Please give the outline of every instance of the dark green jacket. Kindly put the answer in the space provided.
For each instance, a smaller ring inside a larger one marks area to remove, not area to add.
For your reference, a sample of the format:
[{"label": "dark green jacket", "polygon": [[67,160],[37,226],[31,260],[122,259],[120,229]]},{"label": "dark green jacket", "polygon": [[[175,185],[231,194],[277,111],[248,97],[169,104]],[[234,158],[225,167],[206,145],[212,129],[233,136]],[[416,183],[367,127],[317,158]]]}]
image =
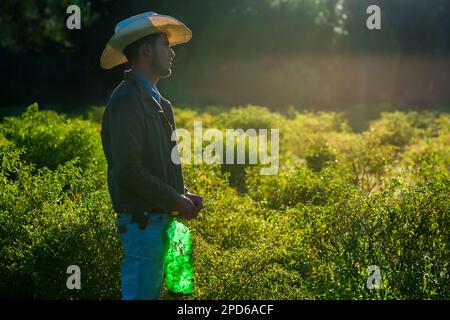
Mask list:
[{"label": "dark green jacket", "polygon": [[138,79],[132,69],[124,72],[124,79],[112,93],[103,116],[101,134],[103,148],[108,164],[108,187],[114,210],[118,213],[129,213],[137,211],[157,211],[168,212],[178,197],[185,192],[182,168],[181,164],[175,164],[171,158],[173,148],[176,147],[175,155],[179,158],[177,142],[170,139],[175,126],[172,106],[169,101],[161,97],[161,105],[155,100]]}]

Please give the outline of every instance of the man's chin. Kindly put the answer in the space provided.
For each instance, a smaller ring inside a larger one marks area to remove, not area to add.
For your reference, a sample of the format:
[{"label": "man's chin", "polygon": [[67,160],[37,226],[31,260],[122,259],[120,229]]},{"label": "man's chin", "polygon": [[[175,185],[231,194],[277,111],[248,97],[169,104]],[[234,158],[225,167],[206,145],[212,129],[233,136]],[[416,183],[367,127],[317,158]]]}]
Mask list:
[{"label": "man's chin", "polygon": [[162,70],[161,70],[160,74],[160,78],[165,78],[170,77],[170,76],[172,72],[170,68]]}]

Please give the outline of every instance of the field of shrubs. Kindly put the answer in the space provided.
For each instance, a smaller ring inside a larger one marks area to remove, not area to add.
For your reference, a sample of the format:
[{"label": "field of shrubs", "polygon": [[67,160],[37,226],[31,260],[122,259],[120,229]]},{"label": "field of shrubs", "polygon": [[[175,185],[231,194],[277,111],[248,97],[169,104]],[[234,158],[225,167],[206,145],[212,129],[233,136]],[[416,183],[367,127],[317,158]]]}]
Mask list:
[{"label": "field of shrubs", "polygon": [[[280,129],[280,167],[277,175],[259,175],[260,165],[184,164],[186,187],[204,197],[205,207],[198,219],[186,223],[192,232],[195,282],[193,295],[176,296],[164,289],[163,299],[450,299],[450,113],[400,112],[383,113],[362,132],[354,132],[343,114],[329,112],[317,113],[291,111],[285,115],[257,106],[230,109],[212,107],[201,109],[175,108],[176,127],[193,130],[193,120],[202,120],[204,128]],[[85,115],[75,116],[40,110],[35,103],[19,116],[5,117],[0,124],[0,298],[83,299],[120,299],[120,265],[122,251],[114,223],[115,219],[107,188],[106,165],[101,145],[100,128],[103,107],[91,107]],[[81,290],[69,290],[66,286],[68,265],[78,265],[81,269]],[[381,276],[380,289],[368,288],[369,266],[378,266]]]}]

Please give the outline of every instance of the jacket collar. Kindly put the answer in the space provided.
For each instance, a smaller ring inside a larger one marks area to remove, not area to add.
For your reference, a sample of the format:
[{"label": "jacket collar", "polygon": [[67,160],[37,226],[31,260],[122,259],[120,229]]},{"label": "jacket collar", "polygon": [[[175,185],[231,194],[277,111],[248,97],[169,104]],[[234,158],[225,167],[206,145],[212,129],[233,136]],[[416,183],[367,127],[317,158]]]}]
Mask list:
[{"label": "jacket collar", "polygon": [[[142,98],[150,100],[155,106],[158,110],[158,111],[162,111],[163,110],[161,106],[155,98],[150,93],[145,87],[142,83],[135,71],[133,69],[129,69],[124,71],[124,79],[132,81],[138,89]],[[161,95],[161,104],[165,102],[165,100]]]},{"label": "jacket collar", "polygon": [[174,123],[172,123],[166,115],[167,110],[171,108],[170,102],[161,96],[161,106],[157,101],[144,86],[136,74],[136,72],[131,69],[124,71],[124,79],[132,82],[137,88],[140,94],[141,98],[149,100],[151,104],[153,104],[158,111],[162,114],[165,120],[169,126],[171,131],[175,130],[174,129]]}]

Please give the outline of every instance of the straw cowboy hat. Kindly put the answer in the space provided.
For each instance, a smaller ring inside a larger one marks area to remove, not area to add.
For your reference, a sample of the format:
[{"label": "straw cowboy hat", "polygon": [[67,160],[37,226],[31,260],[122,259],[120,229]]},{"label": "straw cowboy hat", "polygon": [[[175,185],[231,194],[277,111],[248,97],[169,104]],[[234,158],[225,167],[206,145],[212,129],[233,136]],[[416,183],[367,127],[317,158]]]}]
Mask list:
[{"label": "straw cowboy hat", "polygon": [[166,33],[170,46],[188,42],[192,38],[192,33],[190,29],[186,27],[183,23],[172,17],[165,15],[160,15],[153,12],[146,12],[126,19],[118,23],[115,28],[114,34],[104,49],[100,60],[100,64],[103,69],[109,69],[128,61],[122,51],[129,45],[139,39],[151,34],[158,33]]}]

